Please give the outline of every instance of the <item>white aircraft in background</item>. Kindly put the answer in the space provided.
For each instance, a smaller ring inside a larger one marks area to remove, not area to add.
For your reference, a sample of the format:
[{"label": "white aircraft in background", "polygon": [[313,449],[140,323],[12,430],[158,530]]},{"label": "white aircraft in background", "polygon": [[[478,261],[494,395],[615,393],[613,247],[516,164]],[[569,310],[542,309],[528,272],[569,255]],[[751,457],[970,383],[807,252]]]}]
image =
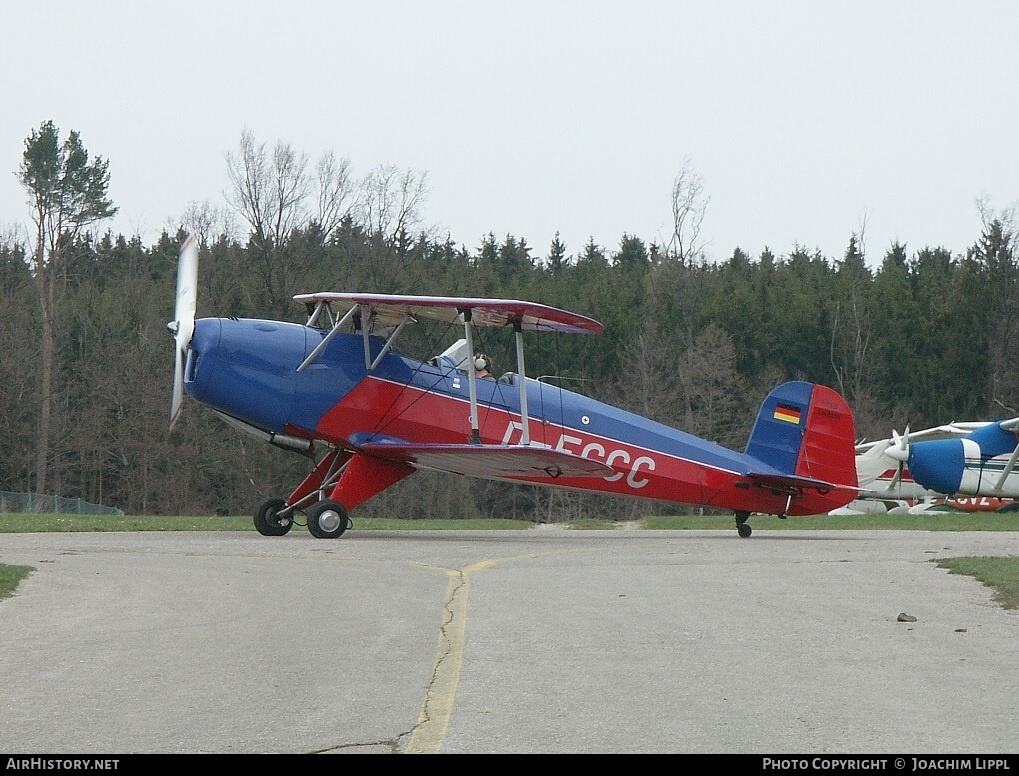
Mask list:
[{"label": "white aircraft in background", "polygon": [[908,429],[901,436],[893,431],[892,438],[857,445],[857,464],[858,480],[862,489],[858,499],[834,513],[849,514],[920,512],[944,504],[963,511],[1019,511],[1019,473],[1015,469],[1019,456],[1019,418],[989,422],[956,422],[911,433]]}]

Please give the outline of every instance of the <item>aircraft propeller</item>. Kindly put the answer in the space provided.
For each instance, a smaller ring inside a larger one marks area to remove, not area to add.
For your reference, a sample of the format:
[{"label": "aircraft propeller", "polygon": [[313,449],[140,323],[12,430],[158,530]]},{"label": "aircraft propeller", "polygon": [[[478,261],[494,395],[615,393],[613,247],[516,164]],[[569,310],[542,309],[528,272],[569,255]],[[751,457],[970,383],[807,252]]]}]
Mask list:
[{"label": "aircraft propeller", "polygon": [[892,435],[893,443],[884,451],[887,455],[898,462],[897,469],[892,481],[891,485],[900,485],[903,471],[909,459],[909,426],[907,425],[901,437],[893,428]]},{"label": "aircraft propeller", "polygon": [[183,398],[184,363],[194,330],[196,309],[198,258],[198,243],[194,235],[189,235],[182,246],[179,259],[174,320],[168,323],[167,328],[174,334],[175,350],[175,366],[173,392],[170,419],[170,430],[173,429],[179,417]]}]

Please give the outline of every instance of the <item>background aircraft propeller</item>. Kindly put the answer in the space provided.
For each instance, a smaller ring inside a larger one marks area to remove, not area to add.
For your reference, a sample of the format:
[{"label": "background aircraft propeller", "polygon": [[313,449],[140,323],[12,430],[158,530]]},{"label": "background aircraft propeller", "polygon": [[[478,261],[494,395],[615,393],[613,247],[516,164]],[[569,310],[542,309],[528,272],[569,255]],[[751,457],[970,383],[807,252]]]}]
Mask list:
[{"label": "background aircraft propeller", "polygon": [[907,425],[901,437],[894,429],[892,432],[892,437],[893,443],[886,449],[885,453],[890,457],[898,462],[897,469],[892,481],[893,486],[901,483],[902,474],[909,457],[909,426]]},{"label": "background aircraft propeller", "polygon": [[169,429],[173,429],[179,417],[183,398],[184,365],[194,329],[196,309],[198,257],[198,243],[194,235],[189,235],[182,247],[179,259],[177,281],[176,302],[174,320],[167,324],[167,328],[174,334],[175,350],[175,366],[173,392]]}]

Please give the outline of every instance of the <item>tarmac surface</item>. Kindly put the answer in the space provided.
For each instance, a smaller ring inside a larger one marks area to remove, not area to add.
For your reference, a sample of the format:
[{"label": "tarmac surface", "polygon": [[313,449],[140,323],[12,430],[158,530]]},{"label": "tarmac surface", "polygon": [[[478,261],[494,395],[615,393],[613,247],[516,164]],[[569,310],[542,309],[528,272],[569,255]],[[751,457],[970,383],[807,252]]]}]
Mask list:
[{"label": "tarmac surface", "polygon": [[0,535],[0,562],[35,568],[0,609],[0,751],[13,754],[248,753],[741,753],[775,754],[1012,753],[1019,751],[1019,614],[994,604],[989,587],[937,567],[934,559],[970,555],[1019,555],[1019,533],[757,531],[748,540],[720,531],[636,531],[358,532],[356,527],[339,540],[317,540],[301,529],[276,539],[249,533],[57,533]]}]

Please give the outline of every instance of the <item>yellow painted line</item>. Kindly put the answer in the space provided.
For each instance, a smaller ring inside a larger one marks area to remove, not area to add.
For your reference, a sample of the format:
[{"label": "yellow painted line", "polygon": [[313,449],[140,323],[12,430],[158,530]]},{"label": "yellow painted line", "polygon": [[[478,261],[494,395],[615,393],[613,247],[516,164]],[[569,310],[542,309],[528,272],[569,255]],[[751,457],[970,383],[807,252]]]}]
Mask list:
[{"label": "yellow painted line", "polygon": [[447,586],[435,662],[430,682],[415,729],[405,750],[407,754],[438,754],[448,730],[463,662],[467,617],[467,606],[470,575],[475,572],[485,570],[511,558],[486,560],[469,566],[461,570],[455,570],[426,566],[444,572],[447,576]]}]

